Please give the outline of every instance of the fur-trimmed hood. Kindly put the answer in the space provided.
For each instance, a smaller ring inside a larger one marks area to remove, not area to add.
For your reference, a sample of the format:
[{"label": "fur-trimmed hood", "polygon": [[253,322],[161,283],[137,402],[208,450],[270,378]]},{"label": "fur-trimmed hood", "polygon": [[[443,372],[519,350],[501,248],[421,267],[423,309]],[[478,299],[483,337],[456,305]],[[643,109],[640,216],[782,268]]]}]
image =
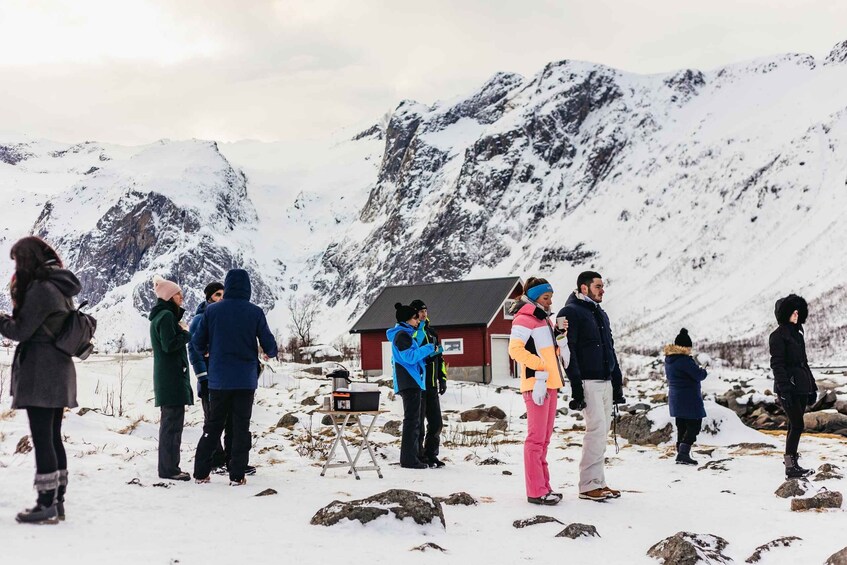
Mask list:
[{"label": "fur-trimmed hood", "polygon": [[665,356],[676,355],[683,355],[690,356],[691,354],[692,348],[688,347],[684,347],[673,344],[666,344],[663,351]]},{"label": "fur-trimmed hood", "polygon": [[806,322],[808,315],[808,305],[805,299],[795,294],[791,294],[776,301],[774,312],[776,320],[780,325],[788,323],[792,313],[796,310],[799,315],[797,324],[802,325]]}]

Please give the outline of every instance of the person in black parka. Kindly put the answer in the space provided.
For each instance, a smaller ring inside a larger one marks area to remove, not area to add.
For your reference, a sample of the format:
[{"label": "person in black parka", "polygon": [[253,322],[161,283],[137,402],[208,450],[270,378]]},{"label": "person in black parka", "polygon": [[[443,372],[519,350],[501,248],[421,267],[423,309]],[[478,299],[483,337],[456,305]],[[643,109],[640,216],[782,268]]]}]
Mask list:
[{"label": "person in black parka", "polygon": [[785,297],[778,300],[775,305],[775,316],[779,326],[769,335],[770,364],[774,377],[776,394],[789,422],[784,459],[785,473],[787,478],[803,477],[812,474],[812,470],[801,468],[798,462],[798,445],[804,429],[803,415],[807,407],[817,400],[817,386],[807,360],[803,326],[808,316],[808,305],[803,298],[794,294]]},{"label": "person in black parka", "polygon": [[15,272],[11,287],[13,315],[0,314],[0,335],[18,342],[11,368],[11,384],[12,408],[26,410],[36,459],[35,485],[38,495],[36,506],[17,514],[17,521],[24,523],[54,523],[64,518],[64,498],[68,481],[67,459],[62,437],[62,424],[64,409],[77,407],[77,388],[75,367],[72,358],[55,347],[53,336],[60,334],[64,321],[73,307],[72,298],[80,293],[81,285],[76,276],[64,268],[56,252],[46,242],[36,237],[25,237],[14,244],[10,254],[15,263]]},{"label": "person in black parka", "polygon": [[[443,420],[439,396],[446,392],[447,384],[446,367],[441,353],[437,353],[426,359],[425,389],[422,393],[418,453],[419,459],[432,468],[441,468],[446,464],[438,458],[440,440],[440,434],[443,427]],[[428,308],[422,300],[416,299],[411,302],[410,306],[417,311],[420,324],[413,335],[419,344],[424,345],[428,344],[439,345],[439,339],[428,318]]]},{"label": "person in black parka", "polygon": [[692,343],[687,330],[682,328],[672,344],[666,345],[664,349],[665,358],[664,367],[669,386],[669,409],[671,417],[675,418],[677,429],[677,451],[676,464],[696,465],[697,461],[691,458],[690,451],[702,426],[702,419],[706,416],[701,389],[701,383],[707,376],[706,370],[700,367],[691,355]]}]

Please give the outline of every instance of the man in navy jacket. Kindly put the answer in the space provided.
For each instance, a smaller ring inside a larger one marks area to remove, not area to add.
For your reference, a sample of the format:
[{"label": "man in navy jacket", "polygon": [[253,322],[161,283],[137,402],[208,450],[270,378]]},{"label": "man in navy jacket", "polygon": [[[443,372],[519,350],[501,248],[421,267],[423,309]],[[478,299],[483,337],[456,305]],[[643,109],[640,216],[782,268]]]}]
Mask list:
[{"label": "man in navy jacket", "polygon": [[620,491],[610,488],[606,483],[604,471],[605,450],[613,412],[613,404],[621,404],[625,402],[622,389],[622,375],[616,355],[608,316],[600,306],[605,290],[601,274],[587,270],[578,276],[577,289],[568,299],[564,308],[559,312],[558,317],[566,317],[568,321],[568,346],[570,350],[570,365],[565,369],[572,388],[571,409],[584,410],[586,430],[583,440],[579,486],[580,498],[598,501],[620,497]]},{"label": "man in navy jacket", "polygon": [[251,441],[249,426],[255,392],[258,386],[259,366],[258,340],[266,357],[276,357],[278,352],[276,342],[261,308],[249,302],[251,295],[251,286],[248,273],[241,269],[233,269],[227,273],[224,284],[224,299],[208,306],[192,337],[191,345],[198,350],[209,354],[208,375],[210,414],[196,451],[194,477],[199,482],[208,482],[213,463],[213,457],[228,415],[232,421],[232,450],[228,467],[231,485],[245,485],[245,473]]}]

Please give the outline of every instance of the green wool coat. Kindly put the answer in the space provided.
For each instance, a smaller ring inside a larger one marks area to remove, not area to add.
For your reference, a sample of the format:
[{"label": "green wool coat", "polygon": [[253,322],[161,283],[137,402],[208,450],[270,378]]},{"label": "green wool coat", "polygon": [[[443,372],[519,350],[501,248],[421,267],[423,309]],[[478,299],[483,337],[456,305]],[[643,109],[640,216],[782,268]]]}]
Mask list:
[{"label": "green wool coat", "polygon": [[178,324],[184,314],[184,310],[171,301],[166,301],[159,299],[149,315],[151,344],[154,354],[154,382],[155,406],[172,406],[193,405],[193,399],[186,345],[190,340],[189,332],[181,328]]}]

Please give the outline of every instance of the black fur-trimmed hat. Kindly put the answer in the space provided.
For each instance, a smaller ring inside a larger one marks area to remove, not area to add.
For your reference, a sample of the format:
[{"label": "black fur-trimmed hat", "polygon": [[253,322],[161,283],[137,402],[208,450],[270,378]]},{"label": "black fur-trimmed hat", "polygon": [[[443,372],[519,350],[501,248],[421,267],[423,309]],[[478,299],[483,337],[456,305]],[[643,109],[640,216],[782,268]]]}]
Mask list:
[{"label": "black fur-trimmed hat", "polygon": [[795,310],[798,311],[798,324],[804,324],[808,316],[808,305],[805,299],[795,294],[791,294],[776,301],[774,311],[776,319],[779,324],[784,324],[789,323],[791,315]]}]

